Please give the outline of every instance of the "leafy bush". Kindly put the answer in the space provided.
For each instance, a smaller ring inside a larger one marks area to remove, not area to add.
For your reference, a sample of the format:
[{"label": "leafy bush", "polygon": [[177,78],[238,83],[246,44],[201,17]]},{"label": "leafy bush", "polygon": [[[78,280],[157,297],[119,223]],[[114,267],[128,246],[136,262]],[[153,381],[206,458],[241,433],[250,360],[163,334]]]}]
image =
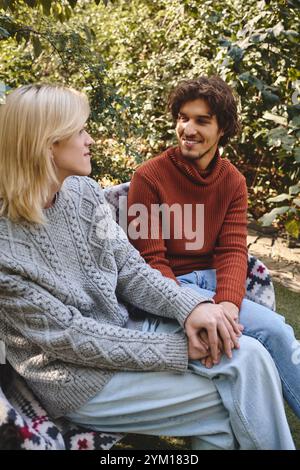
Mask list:
[{"label": "leafy bush", "polygon": [[[250,195],[250,211],[257,220],[266,214],[261,223],[268,224],[275,221],[295,238],[299,238],[299,215],[298,192],[300,152],[300,79],[299,62],[300,0],[253,1],[231,0],[226,2],[207,0],[120,0],[112,2],[31,0],[24,2],[0,0],[0,5],[13,7],[3,10],[0,19],[0,40],[1,45],[0,80],[11,87],[32,81],[57,81],[83,89],[89,94],[92,105],[91,130],[97,138],[93,175],[105,184],[127,180],[139,162],[152,156],[174,142],[174,132],[170,118],[166,113],[166,95],[180,79],[215,73],[220,74],[233,88],[239,98],[243,129],[241,135],[226,148],[226,153],[246,176]],[[274,208],[281,200],[284,206]]]}]

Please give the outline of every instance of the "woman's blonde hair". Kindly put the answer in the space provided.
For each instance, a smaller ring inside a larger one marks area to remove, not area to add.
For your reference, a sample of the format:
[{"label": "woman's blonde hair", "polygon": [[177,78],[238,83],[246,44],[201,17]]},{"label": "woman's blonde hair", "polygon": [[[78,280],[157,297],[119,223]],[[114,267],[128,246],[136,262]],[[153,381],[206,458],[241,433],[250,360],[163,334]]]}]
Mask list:
[{"label": "woman's blonde hair", "polygon": [[34,223],[45,223],[43,208],[49,196],[51,187],[58,183],[50,147],[56,142],[69,138],[81,129],[89,116],[90,111],[87,96],[73,89],[55,85],[43,85],[28,85],[20,87],[7,96],[5,104],[0,106],[0,215],[6,215],[10,220],[17,221],[24,219]]}]

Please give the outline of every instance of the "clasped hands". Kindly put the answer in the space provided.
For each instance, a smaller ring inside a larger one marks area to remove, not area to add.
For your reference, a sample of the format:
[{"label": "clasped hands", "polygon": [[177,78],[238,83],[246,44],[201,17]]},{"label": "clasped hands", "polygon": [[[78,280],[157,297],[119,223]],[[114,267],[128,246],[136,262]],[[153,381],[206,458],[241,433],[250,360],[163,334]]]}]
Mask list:
[{"label": "clasped hands", "polygon": [[242,333],[243,327],[238,321],[239,308],[231,302],[221,302],[218,304],[206,303],[200,304],[195,308],[187,318],[185,324],[185,329],[188,340],[188,353],[189,359],[196,360],[200,360],[205,367],[210,368],[215,364],[218,364],[224,352],[230,359],[232,356],[232,349],[239,349],[239,337]]}]

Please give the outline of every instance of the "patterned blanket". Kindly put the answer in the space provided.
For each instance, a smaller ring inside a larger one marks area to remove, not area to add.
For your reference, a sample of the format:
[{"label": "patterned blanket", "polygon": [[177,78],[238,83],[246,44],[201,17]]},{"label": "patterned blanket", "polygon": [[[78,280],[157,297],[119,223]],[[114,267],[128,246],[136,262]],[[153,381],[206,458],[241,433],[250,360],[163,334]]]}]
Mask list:
[{"label": "patterned blanket", "polygon": [[109,449],[124,436],[116,433],[112,434],[91,431],[72,424],[65,420],[61,419],[53,421],[24,382],[12,369],[8,364],[0,366],[1,384],[5,384],[0,389],[0,449],[51,450],[80,450]]}]

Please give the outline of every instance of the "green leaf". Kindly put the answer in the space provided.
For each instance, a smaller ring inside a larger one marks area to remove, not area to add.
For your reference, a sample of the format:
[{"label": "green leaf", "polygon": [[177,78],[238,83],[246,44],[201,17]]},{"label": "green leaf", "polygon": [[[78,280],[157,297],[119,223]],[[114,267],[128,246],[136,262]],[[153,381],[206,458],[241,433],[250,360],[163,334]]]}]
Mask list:
[{"label": "green leaf", "polygon": [[26,4],[32,8],[36,6],[36,0],[24,0]]},{"label": "green leaf", "polygon": [[268,35],[268,33],[264,33],[262,34],[253,34],[250,38],[253,43],[257,43],[265,41],[265,40]]},{"label": "green leaf", "polygon": [[300,221],[294,219],[285,223],[285,227],[288,233],[293,237],[297,239],[298,239],[300,231]]},{"label": "green leaf", "polygon": [[232,44],[231,43],[228,39],[222,38],[220,38],[219,41],[220,46],[223,47],[228,47]]},{"label": "green leaf", "polygon": [[258,90],[262,90],[263,89],[265,85],[262,81],[258,79],[249,72],[245,72],[245,73],[239,75],[239,79],[248,83],[252,86],[255,86]]},{"label": "green leaf", "polygon": [[92,34],[90,28],[86,25],[84,25],[84,31],[88,42],[91,42],[92,40]]},{"label": "green leaf", "polygon": [[21,43],[24,38],[24,32],[22,31],[17,31],[17,33],[15,35],[15,39],[19,45],[20,42]]},{"label": "green leaf", "polygon": [[293,43],[298,43],[299,39],[299,33],[296,31],[292,30],[288,30],[284,32],[289,41]]},{"label": "green leaf", "polygon": [[234,47],[231,47],[228,53],[228,55],[232,58],[235,63],[241,61],[242,57],[243,59],[244,52],[241,48],[237,46],[232,46]]},{"label": "green leaf", "polygon": [[293,154],[296,161],[296,162],[300,162],[300,147],[295,147],[293,150]]},{"label": "green leaf", "polygon": [[267,90],[262,90],[262,97],[264,102],[268,104],[273,106],[279,103],[280,102],[280,98],[275,94]]},{"label": "green leaf", "polygon": [[291,195],[295,195],[299,193],[300,191],[300,183],[299,183],[296,185],[290,186],[289,189],[289,194]]},{"label": "green leaf", "polygon": [[293,203],[298,207],[300,207],[300,199],[296,198],[293,200]]},{"label": "green leaf", "polygon": [[267,120],[270,120],[277,123],[278,124],[285,126],[287,125],[287,118],[285,118],[281,116],[271,113],[267,111],[263,114],[263,118]]},{"label": "green leaf", "polygon": [[281,146],[282,142],[287,135],[287,130],[284,128],[280,126],[270,130],[268,136],[268,145],[277,147]]},{"label": "green leaf", "polygon": [[40,0],[43,8],[43,11],[46,16],[50,16],[51,8],[51,6],[52,0]]},{"label": "green leaf", "polygon": [[41,55],[42,51],[43,50],[42,45],[38,37],[34,35],[32,38],[32,42],[34,51],[34,55],[36,59],[37,58]]},{"label": "green leaf", "polygon": [[288,200],[289,200],[293,197],[291,195],[284,193],[281,194],[277,196],[273,197],[267,199],[267,202],[282,202]]},{"label": "green leaf", "polygon": [[264,226],[270,226],[275,219],[280,215],[284,214],[291,208],[288,206],[282,206],[284,207],[276,208],[272,209],[271,211],[263,215],[259,220],[262,224]]},{"label": "green leaf", "polygon": [[278,24],[272,28],[272,31],[275,37],[278,37],[281,33],[282,32],[284,31],[284,27],[281,21]]},{"label": "green leaf", "polygon": [[77,0],[68,0],[69,5],[70,3],[71,8],[75,8],[76,4],[77,4]]},{"label": "green leaf", "polygon": [[294,127],[299,128],[300,128],[300,116],[294,116],[292,120],[291,119],[291,123]]},{"label": "green leaf", "polygon": [[10,33],[5,29],[1,27],[0,28],[0,39],[7,38],[10,36]]}]

